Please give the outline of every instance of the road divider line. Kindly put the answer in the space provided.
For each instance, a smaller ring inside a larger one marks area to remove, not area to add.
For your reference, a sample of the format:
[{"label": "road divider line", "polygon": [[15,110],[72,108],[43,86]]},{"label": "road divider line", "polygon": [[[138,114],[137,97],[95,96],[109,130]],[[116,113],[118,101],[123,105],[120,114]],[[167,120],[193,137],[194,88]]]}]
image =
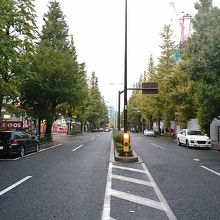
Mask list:
[{"label": "road divider line", "polygon": [[151,182],[137,179],[136,178],[132,178],[118,175],[112,174],[112,178],[120,180],[128,181],[134,183],[136,183],[142,185],[153,187]]},{"label": "road divider line", "polygon": [[153,145],[161,149],[167,149],[163,147],[154,143],[150,143]]},{"label": "road divider line", "polygon": [[200,167],[205,169],[219,176],[220,176],[220,173],[217,172],[209,168],[204,166],[200,166]]},{"label": "road divider line", "polygon": [[89,140],[91,141],[95,139],[96,138],[94,137]]},{"label": "road divider line", "polygon": [[110,217],[111,205],[111,199],[112,177],[112,162],[110,162],[109,165],[107,177],[107,181],[106,186],[104,202],[102,216],[102,220],[108,220],[112,217]]},{"label": "road divider line", "polygon": [[103,207],[102,216],[102,220],[115,220],[110,216],[111,206],[111,196],[112,180],[112,164],[114,164],[110,161],[113,161],[114,155],[114,148],[113,139],[111,142],[110,158],[109,158],[110,160],[108,168],[107,179],[106,187],[105,191],[105,195]]},{"label": "road divider line", "polygon": [[168,204],[162,193],[156,183],[149,171],[144,163],[142,163],[142,165],[143,169],[147,171],[148,173],[148,177],[151,183],[152,181],[154,188],[154,189],[162,205],[163,209],[166,213],[169,219],[170,220],[177,220],[176,216],[174,214]]},{"label": "road divider line", "polygon": [[58,144],[47,148],[45,148],[39,151],[40,152],[41,152],[54,148],[62,145],[63,144]]},{"label": "road divider line", "polygon": [[73,152],[79,149],[85,145],[81,145],[72,150],[72,152]]},{"label": "road divider line", "polygon": [[28,176],[24,178],[10,186],[5,189],[1,191],[0,192],[0,196],[11,190],[24,182],[31,178],[33,176]]}]

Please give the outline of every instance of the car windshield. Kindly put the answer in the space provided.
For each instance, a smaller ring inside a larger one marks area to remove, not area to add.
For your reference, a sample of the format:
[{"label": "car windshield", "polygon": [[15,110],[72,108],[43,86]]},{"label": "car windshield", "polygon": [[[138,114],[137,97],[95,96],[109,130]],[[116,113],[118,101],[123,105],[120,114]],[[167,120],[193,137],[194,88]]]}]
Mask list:
[{"label": "car windshield", "polygon": [[0,140],[3,141],[9,140],[11,136],[11,133],[9,132],[0,132]]},{"label": "car windshield", "polygon": [[186,133],[189,135],[202,135],[202,132],[198,130],[191,130]]}]

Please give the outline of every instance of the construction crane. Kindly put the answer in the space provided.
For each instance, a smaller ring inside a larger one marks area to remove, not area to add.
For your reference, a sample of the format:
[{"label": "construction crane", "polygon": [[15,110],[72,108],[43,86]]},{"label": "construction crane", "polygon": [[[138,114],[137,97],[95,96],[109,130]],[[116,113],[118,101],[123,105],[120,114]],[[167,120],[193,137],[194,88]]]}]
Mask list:
[{"label": "construction crane", "polygon": [[[175,16],[174,20],[178,20],[179,26],[179,33],[180,37],[179,42],[179,48],[183,48],[189,37],[191,36],[192,32],[192,15],[188,13],[187,14],[182,11],[183,12],[179,13],[175,6],[175,4],[173,0],[171,3],[170,1],[170,5],[172,9]],[[173,22],[173,18],[171,18],[172,23]]]}]

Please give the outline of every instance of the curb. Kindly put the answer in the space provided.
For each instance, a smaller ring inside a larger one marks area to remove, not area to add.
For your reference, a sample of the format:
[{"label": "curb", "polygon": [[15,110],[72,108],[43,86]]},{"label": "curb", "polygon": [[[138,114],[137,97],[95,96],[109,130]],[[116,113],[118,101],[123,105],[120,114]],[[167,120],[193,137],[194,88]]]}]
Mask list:
[{"label": "curb", "polygon": [[139,161],[138,156],[134,150],[133,151],[133,156],[129,157],[118,156],[118,152],[117,154],[116,150],[114,150],[115,154],[114,159],[116,159],[114,160],[118,162],[131,163],[137,162]]}]

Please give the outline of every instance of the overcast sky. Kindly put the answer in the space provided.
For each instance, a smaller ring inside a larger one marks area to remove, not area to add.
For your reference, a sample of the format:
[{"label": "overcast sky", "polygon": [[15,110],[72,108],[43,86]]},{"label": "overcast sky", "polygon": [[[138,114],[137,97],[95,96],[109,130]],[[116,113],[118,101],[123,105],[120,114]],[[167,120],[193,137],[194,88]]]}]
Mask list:
[{"label": "overcast sky", "polygon": [[[123,90],[124,72],[124,12],[125,0],[59,0],[63,12],[66,17],[66,21],[70,29],[69,33],[73,35],[78,56],[78,61],[86,63],[87,74],[89,75],[94,71],[99,81],[99,87],[102,95],[107,103],[116,106],[118,90]],[[152,53],[156,63],[160,53],[160,47],[161,43],[160,34],[165,24],[169,24],[172,18],[172,24],[176,32],[176,40],[179,41],[179,31],[177,26],[178,20],[182,13],[181,12],[194,14],[194,3],[196,0],[132,0],[128,0],[128,68],[127,72],[128,76],[128,87],[131,88],[138,80],[140,75],[146,70],[150,54]],[[35,2],[38,19],[38,26],[42,27],[42,15],[48,11],[48,0],[36,0]],[[214,0],[213,3],[216,4],[220,5],[220,0]],[[170,2],[174,2],[176,11],[171,6]]]}]

